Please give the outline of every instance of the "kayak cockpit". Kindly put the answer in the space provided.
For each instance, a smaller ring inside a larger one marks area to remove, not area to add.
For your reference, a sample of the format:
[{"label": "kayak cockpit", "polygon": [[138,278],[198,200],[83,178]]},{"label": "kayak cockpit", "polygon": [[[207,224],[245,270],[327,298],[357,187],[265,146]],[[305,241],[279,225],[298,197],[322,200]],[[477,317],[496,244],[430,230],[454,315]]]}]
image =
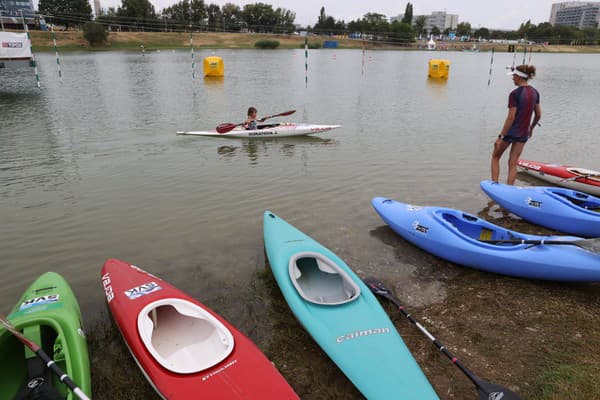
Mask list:
[{"label": "kayak cockpit", "polygon": [[[442,212],[441,216],[444,221],[455,229],[466,238],[482,242],[501,240],[506,240],[524,239],[526,238],[515,235],[512,231],[506,230],[500,230],[492,224],[488,224],[484,221],[478,218],[465,213],[456,216],[454,213]],[[514,246],[514,243],[504,243],[500,244],[489,243],[499,246]]]},{"label": "kayak cockpit", "polygon": [[555,196],[559,199],[563,199],[574,206],[579,208],[585,210],[596,212],[600,212],[600,199],[596,197],[577,191],[567,189],[553,188],[548,190],[551,194]]},{"label": "kayak cockpit", "polygon": [[165,368],[176,373],[196,373],[216,365],[228,356],[234,348],[234,340],[230,331],[218,320],[212,315],[197,305],[183,299],[170,298],[158,300],[147,305],[138,315],[138,331],[146,348],[158,363]]},{"label": "kayak cockpit", "polygon": [[289,275],[294,286],[301,297],[309,302],[321,305],[338,305],[353,301],[360,295],[360,288],[350,277],[347,273],[334,262],[328,258],[321,254],[313,252],[301,252],[292,256],[289,261]]}]

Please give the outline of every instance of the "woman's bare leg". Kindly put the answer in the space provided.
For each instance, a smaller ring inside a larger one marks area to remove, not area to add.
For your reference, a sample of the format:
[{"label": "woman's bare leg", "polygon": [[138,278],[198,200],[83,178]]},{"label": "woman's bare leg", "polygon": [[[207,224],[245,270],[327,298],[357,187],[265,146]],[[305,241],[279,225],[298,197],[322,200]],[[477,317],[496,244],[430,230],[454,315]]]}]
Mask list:
[{"label": "woman's bare leg", "polygon": [[523,150],[525,146],[525,142],[514,142],[509,153],[508,168],[507,184],[513,185],[516,179],[518,160],[521,155]]},{"label": "woman's bare leg", "polygon": [[500,139],[499,139],[494,143],[494,147],[491,160],[491,177],[492,181],[497,182],[499,181],[500,168],[500,164],[499,164],[501,156],[508,147],[511,144]]}]

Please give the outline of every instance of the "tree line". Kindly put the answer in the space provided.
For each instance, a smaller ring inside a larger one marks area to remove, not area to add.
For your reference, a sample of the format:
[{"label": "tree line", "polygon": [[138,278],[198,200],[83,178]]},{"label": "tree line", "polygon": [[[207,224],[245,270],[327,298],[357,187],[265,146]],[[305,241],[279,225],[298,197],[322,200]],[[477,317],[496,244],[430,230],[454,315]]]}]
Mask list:
[{"label": "tree line", "polygon": [[[284,8],[274,8],[270,4],[261,3],[247,4],[241,7],[232,3],[226,3],[221,7],[216,4],[207,4],[202,0],[183,0],[157,13],[150,0],[121,0],[121,6],[105,9],[96,17],[96,21],[105,25],[117,26],[124,30],[141,30],[168,31],[199,30],[237,32],[292,33],[297,29],[295,23],[295,13]],[[553,26],[546,22],[536,25],[527,20],[515,31],[493,30],[483,27],[474,30],[469,22],[460,22],[454,31],[434,26],[429,32],[425,30],[426,16],[413,17],[413,5],[408,2],[402,19],[390,22],[385,15],[377,13],[367,13],[362,18],[346,22],[326,14],[325,8],[321,7],[317,20],[313,26],[306,27],[307,31],[322,35],[344,35],[400,43],[414,41],[416,37],[432,34],[436,36],[454,34],[459,37],[467,37],[471,39],[504,39],[513,40],[524,39],[537,42],[584,44],[596,44],[600,42],[600,30],[596,28],[579,29],[575,27],[561,26]],[[39,12],[51,16],[51,22],[71,26],[77,26],[92,19],[92,11],[88,0],[39,0]]]}]

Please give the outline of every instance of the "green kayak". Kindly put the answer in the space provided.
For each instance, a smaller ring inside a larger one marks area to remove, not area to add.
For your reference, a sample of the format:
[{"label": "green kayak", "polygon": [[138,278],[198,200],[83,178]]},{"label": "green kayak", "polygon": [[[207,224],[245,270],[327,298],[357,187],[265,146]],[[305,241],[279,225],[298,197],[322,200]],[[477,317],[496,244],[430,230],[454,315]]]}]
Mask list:
[{"label": "green kayak", "polygon": [[[22,332],[26,338],[40,346],[54,361],[81,389],[86,395],[91,396],[90,367],[86,340],[82,326],[80,308],[70,287],[63,277],[53,272],[47,272],[39,277],[26,291],[8,316],[8,319],[16,329]],[[30,399],[73,400],[77,398],[44,364],[35,354],[1,325],[0,327],[0,400],[25,400]]]}]

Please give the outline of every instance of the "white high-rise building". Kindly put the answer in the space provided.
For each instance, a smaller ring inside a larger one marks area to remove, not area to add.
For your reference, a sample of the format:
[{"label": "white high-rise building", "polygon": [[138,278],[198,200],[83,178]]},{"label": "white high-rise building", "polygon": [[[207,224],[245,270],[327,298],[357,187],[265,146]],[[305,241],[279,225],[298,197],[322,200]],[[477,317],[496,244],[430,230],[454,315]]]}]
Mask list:
[{"label": "white high-rise building", "polygon": [[93,0],[94,9],[94,13],[97,18],[100,14],[101,10],[100,0]]},{"label": "white high-rise building", "polygon": [[[423,15],[425,18],[425,28],[429,34],[435,25],[442,33],[445,29],[456,30],[458,23],[458,14],[448,14],[444,11],[437,11],[432,13],[429,15]],[[391,22],[397,21],[401,21],[405,15],[401,14],[397,16],[390,18]],[[419,16],[413,15],[412,21],[411,25],[414,25],[416,20]]]},{"label": "white high-rise building", "polygon": [[580,28],[597,28],[600,23],[600,2],[588,2],[576,1],[574,2],[564,2],[552,4],[551,12],[549,22],[552,26],[559,25],[572,26]]}]

